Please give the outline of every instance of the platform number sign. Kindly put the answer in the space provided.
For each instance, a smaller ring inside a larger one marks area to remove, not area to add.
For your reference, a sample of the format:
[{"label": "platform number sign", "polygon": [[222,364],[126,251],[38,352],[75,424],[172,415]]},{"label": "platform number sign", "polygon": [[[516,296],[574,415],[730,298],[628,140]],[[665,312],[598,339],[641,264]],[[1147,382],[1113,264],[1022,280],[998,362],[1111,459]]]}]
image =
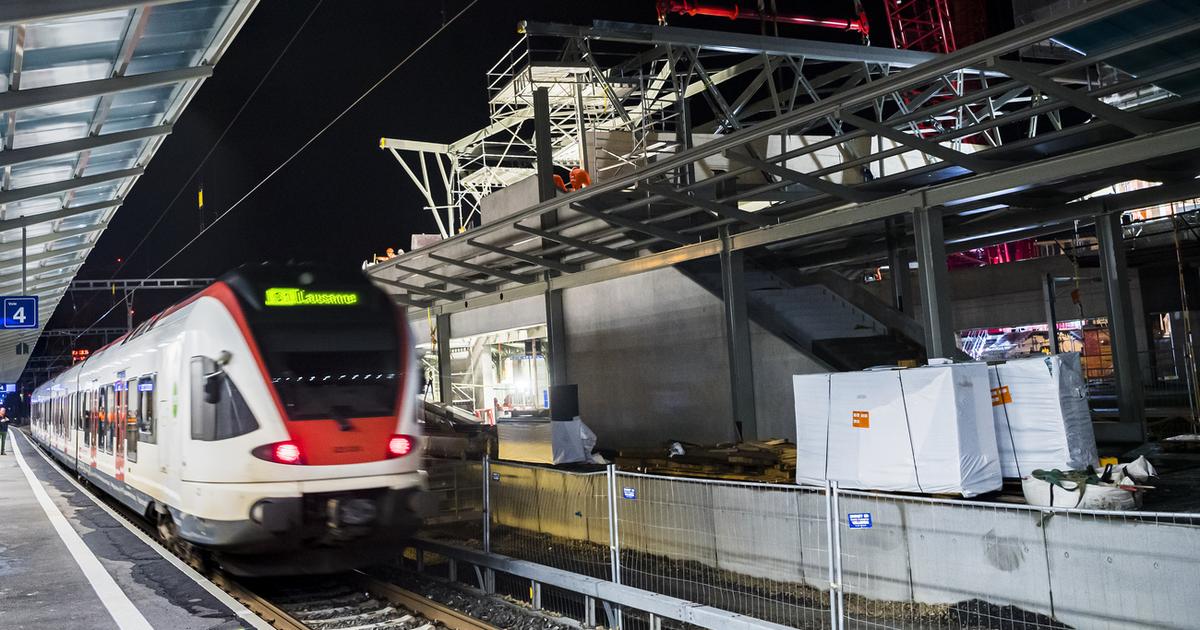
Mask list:
[{"label": "platform number sign", "polygon": [[0,328],[7,329],[35,329],[39,327],[38,316],[38,296],[7,296],[2,298],[3,318],[0,322]]},{"label": "platform number sign", "polygon": [[871,513],[848,513],[848,525],[850,529],[863,529],[872,527],[872,517]]}]

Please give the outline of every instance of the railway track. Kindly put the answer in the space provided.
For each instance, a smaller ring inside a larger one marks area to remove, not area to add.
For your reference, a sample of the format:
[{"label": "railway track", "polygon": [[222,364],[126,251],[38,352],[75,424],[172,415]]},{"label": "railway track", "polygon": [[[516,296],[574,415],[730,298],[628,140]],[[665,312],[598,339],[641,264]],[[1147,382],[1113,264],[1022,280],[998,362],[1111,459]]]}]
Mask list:
[{"label": "railway track", "polygon": [[443,628],[454,630],[495,630],[495,627],[394,585],[355,571],[355,573],[313,578],[298,578],[251,589],[224,574],[218,577],[220,586],[265,620],[281,630],[433,630]]},{"label": "railway track", "polygon": [[[153,542],[185,563],[278,630],[491,630],[498,628],[396,585],[360,572],[354,572],[329,576],[263,579],[251,586],[218,569],[197,561],[196,555],[162,541],[157,529],[142,517],[105,494],[94,492],[86,480],[78,479],[55,459],[47,457],[51,463],[80,489]],[[45,455],[41,446],[29,439],[29,443]]]}]

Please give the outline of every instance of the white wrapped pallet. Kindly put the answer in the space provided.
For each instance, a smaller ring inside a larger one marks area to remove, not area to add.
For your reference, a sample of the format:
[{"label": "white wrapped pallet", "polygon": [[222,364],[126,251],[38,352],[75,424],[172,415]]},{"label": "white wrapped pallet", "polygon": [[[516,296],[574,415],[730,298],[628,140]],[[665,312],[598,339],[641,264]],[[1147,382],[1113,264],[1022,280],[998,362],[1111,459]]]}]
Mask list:
[{"label": "white wrapped pallet", "polygon": [[968,497],[999,489],[1002,484],[995,430],[989,403],[988,370],[984,364],[955,364],[903,369],[793,376],[797,424],[797,482],[822,484],[827,480],[837,481],[842,487],[937,494],[953,493]]},{"label": "white wrapped pallet", "polygon": [[1027,476],[1035,469],[1078,470],[1097,463],[1097,449],[1078,353],[1062,353],[1057,355],[1014,360],[989,366],[993,412],[1003,477],[1014,478]]}]

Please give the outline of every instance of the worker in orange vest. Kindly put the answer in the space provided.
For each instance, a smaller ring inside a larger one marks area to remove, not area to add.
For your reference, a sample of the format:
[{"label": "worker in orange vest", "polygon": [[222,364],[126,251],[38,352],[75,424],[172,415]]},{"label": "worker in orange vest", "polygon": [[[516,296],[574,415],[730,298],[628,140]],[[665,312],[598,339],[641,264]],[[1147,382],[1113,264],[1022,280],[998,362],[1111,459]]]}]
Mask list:
[{"label": "worker in orange vest", "polygon": [[591,181],[590,176],[587,171],[582,168],[577,166],[571,170],[569,175],[570,187],[568,187],[560,175],[554,173],[553,178],[555,187],[564,192],[571,192],[580,190],[591,185]]}]

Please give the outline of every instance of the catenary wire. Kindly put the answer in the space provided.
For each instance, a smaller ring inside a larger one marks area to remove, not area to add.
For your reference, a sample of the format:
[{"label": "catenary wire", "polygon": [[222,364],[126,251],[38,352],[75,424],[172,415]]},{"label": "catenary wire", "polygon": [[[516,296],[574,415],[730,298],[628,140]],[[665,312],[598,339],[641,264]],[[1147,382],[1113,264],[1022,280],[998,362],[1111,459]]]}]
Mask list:
[{"label": "catenary wire", "polygon": [[[208,161],[220,144],[282,60],[325,0],[318,0],[281,50],[269,67],[232,117],[202,159],[186,179],[155,221],[131,250],[122,258],[120,263],[109,279],[110,281],[116,278],[134,256],[148,240]],[[101,320],[98,319],[71,340],[70,346]],[[87,308],[101,293],[97,292],[91,295],[78,310]],[[115,302],[100,318],[107,316],[116,306]],[[61,353],[55,360],[62,357]]]},{"label": "catenary wire", "polygon": [[[342,118],[450,26],[460,17],[477,4],[478,0],[472,0],[466,6],[445,22],[338,114],[307,140],[301,146],[233,203],[153,271],[147,277],[152,277],[160,271],[200,238],[284,168]],[[73,342],[94,327],[116,308],[118,302],[114,304],[73,338]],[[64,356],[64,352],[55,357],[55,361]]]}]

